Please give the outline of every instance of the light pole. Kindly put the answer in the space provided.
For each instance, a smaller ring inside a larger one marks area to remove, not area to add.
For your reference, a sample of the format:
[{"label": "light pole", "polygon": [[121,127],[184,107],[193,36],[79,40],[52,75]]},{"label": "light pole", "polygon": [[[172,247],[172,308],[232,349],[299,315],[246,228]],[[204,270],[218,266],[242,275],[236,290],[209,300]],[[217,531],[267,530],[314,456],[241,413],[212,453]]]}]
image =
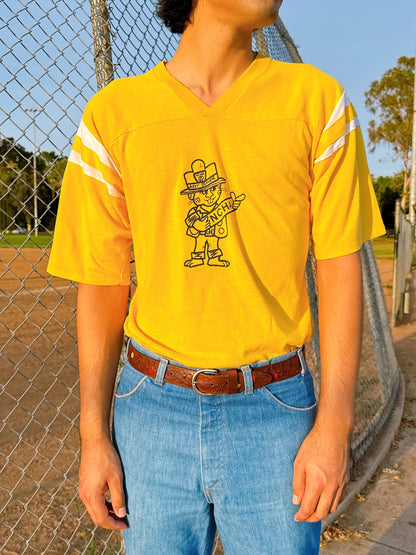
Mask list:
[{"label": "light pole", "polygon": [[36,163],[36,126],[35,119],[37,114],[43,110],[39,108],[27,108],[23,110],[27,113],[32,113],[33,127],[33,181],[34,203],[34,227],[35,237],[39,236],[38,235],[38,229],[39,225],[38,216],[38,207],[37,186]]}]

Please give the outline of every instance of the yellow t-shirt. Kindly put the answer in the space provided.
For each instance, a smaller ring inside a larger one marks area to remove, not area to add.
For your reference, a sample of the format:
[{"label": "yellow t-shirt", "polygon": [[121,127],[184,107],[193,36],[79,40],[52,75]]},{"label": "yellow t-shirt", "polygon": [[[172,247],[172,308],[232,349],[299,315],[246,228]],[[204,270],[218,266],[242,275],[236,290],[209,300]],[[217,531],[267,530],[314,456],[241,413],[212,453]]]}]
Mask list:
[{"label": "yellow t-shirt", "polygon": [[84,283],[100,285],[128,284],[131,241],[134,245],[138,286],[125,323],[125,332],[147,348],[170,359],[195,367],[228,367],[266,359],[290,351],[308,341],[313,333],[304,271],[310,240],[317,259],[336,257],[357,251],[362,243],[385,232],[369,176],[362,135],[354,109],[338,82],[310,65],[283,63],[258,54],[254,62],[210,108],[169,73],[163,62],[141,76],[116,80],[89,100],[75,139],[63,183],[49,269],[52,274]]}]

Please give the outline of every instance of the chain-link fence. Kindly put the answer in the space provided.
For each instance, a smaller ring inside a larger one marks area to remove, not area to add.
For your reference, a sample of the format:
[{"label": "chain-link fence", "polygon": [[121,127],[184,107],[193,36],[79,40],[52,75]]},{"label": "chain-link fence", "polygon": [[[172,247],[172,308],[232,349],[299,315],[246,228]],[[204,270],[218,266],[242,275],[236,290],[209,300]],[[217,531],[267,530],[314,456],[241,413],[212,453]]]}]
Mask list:
[{"label": "chain-link fence", "polygon": [[[78,422],[79,399],[75,328],[76,284],[46,275],[46,270],[62,176],[71,144],[85,105],[94,92],[112,79],[145,71],[174,52],[178,39],[162,28],[153,14],[154,7],[151,1],[92,0],[80,3],[63,0],[5,0],[2,4],[0,24],[0,71],[2,87],[0,94],[0,365],[1,376],[0,409],[2,421],[0,433],[0,552],[5,553],[121,553],[123,549],[119,534],[95,528],[77,495],[77,473],[79,454]],[[382,289],[371,245],[367,244],[362,250],[366,299],[368,308],[357,407],[357,421],[353,439],[353,460],[357,462],[380,431],[394,404],[399,378],[399,371],[394,354]],[[300,56],[282,23],[279,19],[276,25],[254,33],[254,46],[262,52],[286,61],[300,61]],[[307,269],[308,287],[317,323],[316,294],[313,262],[309,260]],[[319,386],[319,347],[316,333],[309,354],[313,360]]]},{"label": "chain-link fence", "polygon": [[400,205],[400,200],[396,200],[395,213],[395,239],[394,262],[393,275],[392,298],[391,326],[395,326],[401,322],[404,315],[410,312],[411,299],[411,278],[410,274],[412,266],[413,253],[414,249],[415,227],[406,216]]},{"label": "chain-link fence", "polygon": [[71,143],[85,104],[95,91],[94,68],[89,6],[85,3],[46,0],[21,2],[17,0],[2,2],[0,13],[0,73],[1,77],[0,124],[0,279],[0,350],[1,388],[0,407],[2,422],[0,436],[0,553],[83,553],[89,545],[109,546],[121,542],[104,532],[93,535],[93,526],[77,496],[77,470],[79,453],[78,420],[79,401],[74,312],[76,297],[76,284],[47,277],[46,267],[61,181]]}]

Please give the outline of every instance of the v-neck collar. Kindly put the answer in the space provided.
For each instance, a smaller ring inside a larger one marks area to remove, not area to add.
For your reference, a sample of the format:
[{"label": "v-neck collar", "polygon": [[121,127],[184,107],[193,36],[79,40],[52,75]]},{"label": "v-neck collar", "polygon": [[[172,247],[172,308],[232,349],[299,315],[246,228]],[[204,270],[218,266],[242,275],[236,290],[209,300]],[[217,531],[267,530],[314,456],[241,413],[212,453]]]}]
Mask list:
[{"label": "v-neck collar", "polygon": [[186,86],[172,75],[166,67],[164,61],[160,62],[153,70],[155,76],[169,86],[175,93],[188,107],[202,115],[212,115],[222,113],[243,93],[253,80],[256,75],[265,68],[265,64],[258,62],[268,58],[260,53],[257,53],[256,57],[246,69],[228,88],[214,103],[209,106]]}]

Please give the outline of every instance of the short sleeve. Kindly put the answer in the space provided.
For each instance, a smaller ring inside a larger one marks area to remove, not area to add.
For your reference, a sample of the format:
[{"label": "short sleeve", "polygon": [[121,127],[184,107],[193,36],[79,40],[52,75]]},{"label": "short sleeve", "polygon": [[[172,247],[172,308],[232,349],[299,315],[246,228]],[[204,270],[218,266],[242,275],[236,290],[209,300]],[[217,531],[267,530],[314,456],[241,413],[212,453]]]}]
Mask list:
[{"label": "short sleeve", "polygon": [[364,242],[384,234],[385,230],[369,173],[363,137],[357,115],[345,91],[340,88],[337,102],[332,110],[328,110],[329,116],[321,132],[314,156],[312,175],[312,187],[310,195],[310,209],[312,248],[315,259],[326,259],[345,255],[358,251]]},{"label": "short sleeve", "polygon": [[47,272],[57,276],[92,285],[125,285],[130,283],[129,261],[132,239],[126,203],[120,171],[109,152],[110,132],[105,126],[105,118],[101,118],[94,97],[86,107],[70,153],[62,184],[52,249]]}]

